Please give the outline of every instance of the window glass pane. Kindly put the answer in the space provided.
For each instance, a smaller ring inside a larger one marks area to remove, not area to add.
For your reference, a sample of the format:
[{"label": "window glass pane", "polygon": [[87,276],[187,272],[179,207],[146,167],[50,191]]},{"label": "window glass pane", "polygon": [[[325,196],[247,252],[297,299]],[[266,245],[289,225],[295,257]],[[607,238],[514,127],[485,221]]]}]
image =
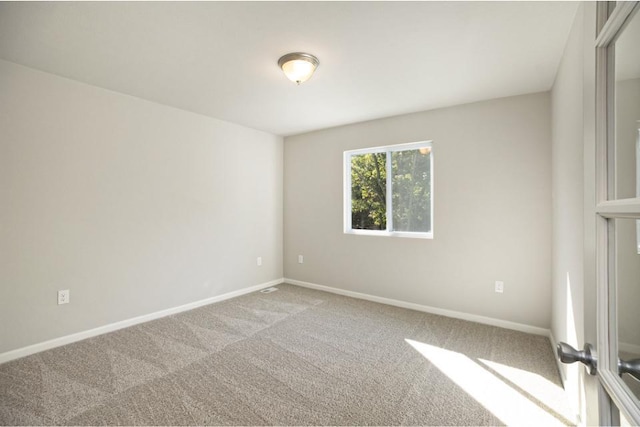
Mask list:
[{"label": "window glass pane", "polygon": [[419,149],[391,152],[392,164],[392,197],[393,231],[419,232],[431,232],[431,170],[430,147],[424,147]]},{"label": "window glass pane", "polygon": [[640,197],[640,103],[640,48],[640,13],[635,13],[615,44],[615,170],[615,193],[609,197],[619,199]]},{"label": "window glass pane", "polygon": [[[640,301],[640,256],[637,252],[635,233],[636,221],[632,219],[614,219],[614,225],[615,246],[611,249],[615,249],[615,271],[617,290],[618,343],[619,358],[626,361],[640,359],[640,311],[637,306]],[[628,373],[623,373],[622,379],[636,397],[640,397],[640,381]]]},{"label": "window glass pane", "polygon": [[386,152],[355,155],[351,156],[351,185],[352,229],[373,230],[386,230]]}]

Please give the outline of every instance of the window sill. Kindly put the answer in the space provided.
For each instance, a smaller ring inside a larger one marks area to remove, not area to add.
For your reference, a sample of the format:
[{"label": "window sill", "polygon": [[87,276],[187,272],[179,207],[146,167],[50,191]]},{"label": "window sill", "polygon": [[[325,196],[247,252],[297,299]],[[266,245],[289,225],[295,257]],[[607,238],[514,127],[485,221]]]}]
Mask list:
[{"label": "window sill", "polygon": [[369,230],[345,230],[343,234],[360,235],[368,236],[389,237],[416,238],[421,239],[433,239],[433,232],[407,232],[393,231],[391,232],[387,231]]}]

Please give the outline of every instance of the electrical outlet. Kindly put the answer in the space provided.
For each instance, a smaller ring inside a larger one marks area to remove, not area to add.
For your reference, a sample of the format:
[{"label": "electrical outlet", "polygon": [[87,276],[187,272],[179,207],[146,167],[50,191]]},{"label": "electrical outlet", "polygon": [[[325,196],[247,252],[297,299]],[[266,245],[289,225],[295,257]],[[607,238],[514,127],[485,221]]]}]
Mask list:
[{"label": "electrical outlet", "polygon": [[262,266],[262,257],[257,257],[257,266]]},{"label": "electrical outlet", "polygon": [[496,281],[495,284],[495,292],[498,293],[503,293],[504,291],[504,282],[500,281]]},{"label": "electrical outlet", "polygon": [[298,255],[298,262],[299,264],[303,264],[304,263],[304,259],[303,255]]},{"label": "electrical outlet", "polygon": [[68,290],[59,290],[57,295],[58,297],[58,305],[64,304],[68,304],[70,301],[70,291]]}]

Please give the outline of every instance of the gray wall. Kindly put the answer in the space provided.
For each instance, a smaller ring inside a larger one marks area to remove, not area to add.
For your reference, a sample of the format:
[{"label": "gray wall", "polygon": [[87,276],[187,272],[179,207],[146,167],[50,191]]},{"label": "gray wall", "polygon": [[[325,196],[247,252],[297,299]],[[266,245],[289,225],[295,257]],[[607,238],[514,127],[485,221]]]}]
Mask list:
[{"label": "gray wall", "polygon": [[[552,273],[552,297],[553,305],[551,330],[556,341],[564,341],[577,348],[582,348],[584,341],[584,175],[583,90],[583,10],[580,6],[572,27],[551,94],[552,114],[552,218],[553,228]],[[581,367],[575,364],[560,366],[568,394],[575,412],[581,412],[579,399],[580,391],[579,379]]]},{"label": "gray wall", "polygon": [[[265,133],[93,87],[5,62],[0,60],[0,324],[0,353],[57,337],[233,291],[282,277],[282,138]],[[56,306],[56,290],[71,289],[71,304]],[[256,256],[263,256],[263,267],[256,267]]]},{"label": "gray wall", "polygon": [[[378,120],[285,138],[285,238],[284,269],[286,277],[347,290],[490,317],[546,328],[550,327],[551,293],[550,281],[551,223],[551,161],[550,100],[548,92],[495,100]],[[434,140],[434,240],[348,235],[343,234],[343,151],[352,149],[410,142]],[[494,293],[495,280],[505,281],[505,294]],[[297,264],[297,254],[305,255],[305,264]]]}]

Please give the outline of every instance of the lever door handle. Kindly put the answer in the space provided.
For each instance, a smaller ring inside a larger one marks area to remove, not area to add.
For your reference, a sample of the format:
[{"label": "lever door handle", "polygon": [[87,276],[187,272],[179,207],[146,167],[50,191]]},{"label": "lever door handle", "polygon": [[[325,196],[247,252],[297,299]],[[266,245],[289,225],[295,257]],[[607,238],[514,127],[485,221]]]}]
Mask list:
[{"label": "lever door handle", "polygon": [[626,361],[619,359],[618,362],[618,371],[620,375],[627,373],[633,377],[640,382],[640,359],[635,359]]},{"label": "lever door handle", "polygon": [[560,341],[557,346],[557,352],[560,362],[567,363],[582,362],[587,368],[587,370],[590,375],[595,375],[597,370],[597,358],[593,351],[591,344],[586,343],[583,350],[577,350],[568,344]]}]

